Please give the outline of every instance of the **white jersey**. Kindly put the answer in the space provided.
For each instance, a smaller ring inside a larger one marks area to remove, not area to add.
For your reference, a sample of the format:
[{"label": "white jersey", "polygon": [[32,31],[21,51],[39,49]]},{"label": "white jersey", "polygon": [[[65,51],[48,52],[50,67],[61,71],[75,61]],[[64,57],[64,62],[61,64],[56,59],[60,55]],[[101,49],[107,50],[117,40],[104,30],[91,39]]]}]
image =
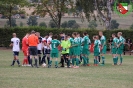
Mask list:
[{"label": "white jersey", "polygon": [[49,43],[50,47],[47,47],[47,49],[51,49],[51,45],[50,42],[51,44],[52,38],[50,37],[48,37],[47,42],[48,45]]},{"label": "white jersey", "polygon": [[13,44],[12,52],[13,51],[19,52],[20,50],[20,39],[18,38],[12,38],[11,41]]},{"label": "white jersey", "polygon": [[100,48],[101,42],[102,41],[98,40],[99,50],[100,53]]},{"label": "white jersey", "polygon": [[37,46],[37,50],[42,50],[42,37],[37,38],[39,39],[39,44]]},{"label": "white jersey", "polygon": [[[42,40],[43,44],[45,41],[47,44],[47,40],[48,39],[44,38]],[[43,46],[46,50],[47,46],[46,45]]]}]

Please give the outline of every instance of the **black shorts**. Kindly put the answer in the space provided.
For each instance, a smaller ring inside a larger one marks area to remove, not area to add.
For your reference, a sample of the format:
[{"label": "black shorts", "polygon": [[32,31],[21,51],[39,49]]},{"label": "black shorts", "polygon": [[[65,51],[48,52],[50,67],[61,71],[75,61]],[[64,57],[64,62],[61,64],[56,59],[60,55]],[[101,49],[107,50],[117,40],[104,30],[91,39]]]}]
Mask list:
[{"label": "black shorts", "polygon": [[29,49],[30,55],[32,55],[36,56],[38,54],[37,49],[38,48],[34,46],[30,46]]},{"label": "black shorts", "polygon": [[45,49],[45,54],[50,54],[50,51],[52,50],[48,49]]},{"label": "black shorts", "polygon": [[69,56],[69,54],[67,52],[66,54],[62,54],[61,57],[66,58],[70,57]]},{"label": "black shorts", "polygon": [[40,49],[39,51],[38,49],[38,54],[42,54]]},{"label": "black shorts", "polygon": [[13,51],[13,55],[15,56],[19,56],[19,52],[17,51]]}]

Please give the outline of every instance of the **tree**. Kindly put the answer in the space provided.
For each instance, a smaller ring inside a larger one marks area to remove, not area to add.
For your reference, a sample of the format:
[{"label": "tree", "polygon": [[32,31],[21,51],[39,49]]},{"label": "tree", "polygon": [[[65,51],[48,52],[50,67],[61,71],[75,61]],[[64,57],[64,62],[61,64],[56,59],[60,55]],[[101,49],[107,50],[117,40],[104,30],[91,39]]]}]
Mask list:
[{"label": "tree", "polygon": [[67,28],[68,22],[66,21],[62,23],[61,26],[63,28]]},{"label": "tree", "polygon": [[111,23],[111,29],[118,29],[119,25],[119,22],[118,24],[116,20],[112,20]]},{"label": "tree", "polygon": [[49,25],[49,27],[54,28],[58,27],[57,26],[53,20],[50,20]]},{"label": "tree", "polygon": [[[11,25],[13,27],[17,26],[16,21],[16,19],[15,18],[11,18]],[[9,20],[6,22],[8,27],[9,25],[10,27],[10,23]]]},{"label": "tree", "polygon": [[12,21],[12,16],[16,14],[25,14],[20,12],[24,12],[24,9],[20,9],[23,7],[27,5],[28,5],[28,4],[27,0],[0,0],[0,13],[5,16],[9,19],[9,24],[11,28],[12,24],[11,21],[12,23],[11,19]]},{"label": "tree", "polygon": [[67,13],[68,9],[72,9],[73,7],[73,0],[40,0],[40,3],[34,5],[36,5],[36,8],[34,12],[32,13],[35,14],[39,15],[43,17],[47,14],[49,14],[56,26],[57,27],[60,29],[61,24],[62,16],[64,13]]},{"label": "tree", "polygon": [[47,26],[45,22],[42,22],[38,25],[41,27],[46,27],[47,29]]},{"label": "tree", "polygon": [[72,28],[75,23],[76,25],[76,21],[74,20],[69,20],[68,23],[67,27],[70,28]]},{"label": "tree", "polygon": [[130,27],[130,29],[133,29],[133,23]]},{"label": "tree", "polygon": [[36,16],[30,16],[27,22],[28,25],[30,26],[34,26],[38,25],[37,19]]},{"label": "tree", "polygon": [[75,23],[72,27],[73,29],[77,29],[81,27],[80,26],[78,23]]},{"label": "tree", "polygon": [[88,27],[91,29],[96,29],[96,28],[98,25],[97,26],[96,21],[92,20],[91,22],[90,20]]}]

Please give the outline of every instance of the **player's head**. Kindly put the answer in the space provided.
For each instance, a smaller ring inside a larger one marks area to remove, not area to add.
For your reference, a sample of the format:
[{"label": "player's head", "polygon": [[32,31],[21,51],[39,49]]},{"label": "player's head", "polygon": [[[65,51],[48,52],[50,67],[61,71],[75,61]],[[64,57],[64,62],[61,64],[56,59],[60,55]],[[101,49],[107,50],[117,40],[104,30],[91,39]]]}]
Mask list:
[{"label": "player's head", "polygon": [[112,35],[113,38],[117,36],[116,35],[114,32]]},{"label": "player's head", "polygon": [[118,32],[117,35],[118,37],[122,36],[122,32]]},{"label": "player's head", "polygon": [[51,33],[50,31],[49,36],[52,37],[53,35],[52,31]]},{"label": "player's head", "polygon": [[87,36],[88,35],[86,31],[85,33],[84,31],[83,36]]},{"label": "player's head", "polygon": [[48,34],[44,36],[46,37],[45,38],[47,39],[48,38]]},{"label": "player's head", "polygon": [[70,32],[68,35],[67,33],[68,38],[72,37],[71,36]]},{"label": "player's head", "polygon": [[80,33],[77,33],[77,37],[80,37]]},{"label": "player's head", "polygon": [[66,41],[68,38],[68,36],[66,34],[64,38]]},{"label": "player's head", "polygon": [[53,37],[53,39],[57,39],[58,37],[58,35],[56,33]]},{"label": "player's head", "polygon": [[99,39],[99,37],[100,36],[96,35],[96,39]]},{"label": "player's head", "polygon": [[94,34],[93,39],[94,40],[96,40],[96,36]]},{"label": "player's head", "polygon": [[33,29],[31,32],[31,34],[35,34],[36,33]]},{"label": "player's head", "polygon": [[61,32],[60,31],[60,35],[61,37],[65,35],[65,33]]},{"label": "player's head", "polygon": [[26,37],[29,37],[30,33],[26,33]]},{"label": "player's head", "polygon": [[16,37],[16,33],[13,33],[12,36],[15,37]]},{"label": "player's head", "polygon": [[103,34],[103,32],[101,31],[99,31],[99,36],[102,36]]},{"label": "player's head", "polygon": [[77,38],[77,32],[73,32],[72,36],[75,38],[76,36]]},{"label": "player's head", "polygon": [[40,33],[38,32],[36,32],[36,36],[40,37]]}]

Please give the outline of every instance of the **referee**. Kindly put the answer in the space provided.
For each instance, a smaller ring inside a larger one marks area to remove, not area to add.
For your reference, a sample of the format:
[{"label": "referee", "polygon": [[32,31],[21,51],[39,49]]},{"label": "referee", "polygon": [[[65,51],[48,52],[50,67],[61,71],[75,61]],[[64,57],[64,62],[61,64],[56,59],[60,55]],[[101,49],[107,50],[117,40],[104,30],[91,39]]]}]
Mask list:
[{"label": "referee", "polygon": [[31,30],[31,34],[28,38],[29,49],[30,55],[30,62],[32,67],[33,67],[32,62],[32,58],[35,58],[35,67],[38,68],[37,61],[37,46],[39,42],[38,38],[35,34],[35,33],[34,29],[32,32]]}]

